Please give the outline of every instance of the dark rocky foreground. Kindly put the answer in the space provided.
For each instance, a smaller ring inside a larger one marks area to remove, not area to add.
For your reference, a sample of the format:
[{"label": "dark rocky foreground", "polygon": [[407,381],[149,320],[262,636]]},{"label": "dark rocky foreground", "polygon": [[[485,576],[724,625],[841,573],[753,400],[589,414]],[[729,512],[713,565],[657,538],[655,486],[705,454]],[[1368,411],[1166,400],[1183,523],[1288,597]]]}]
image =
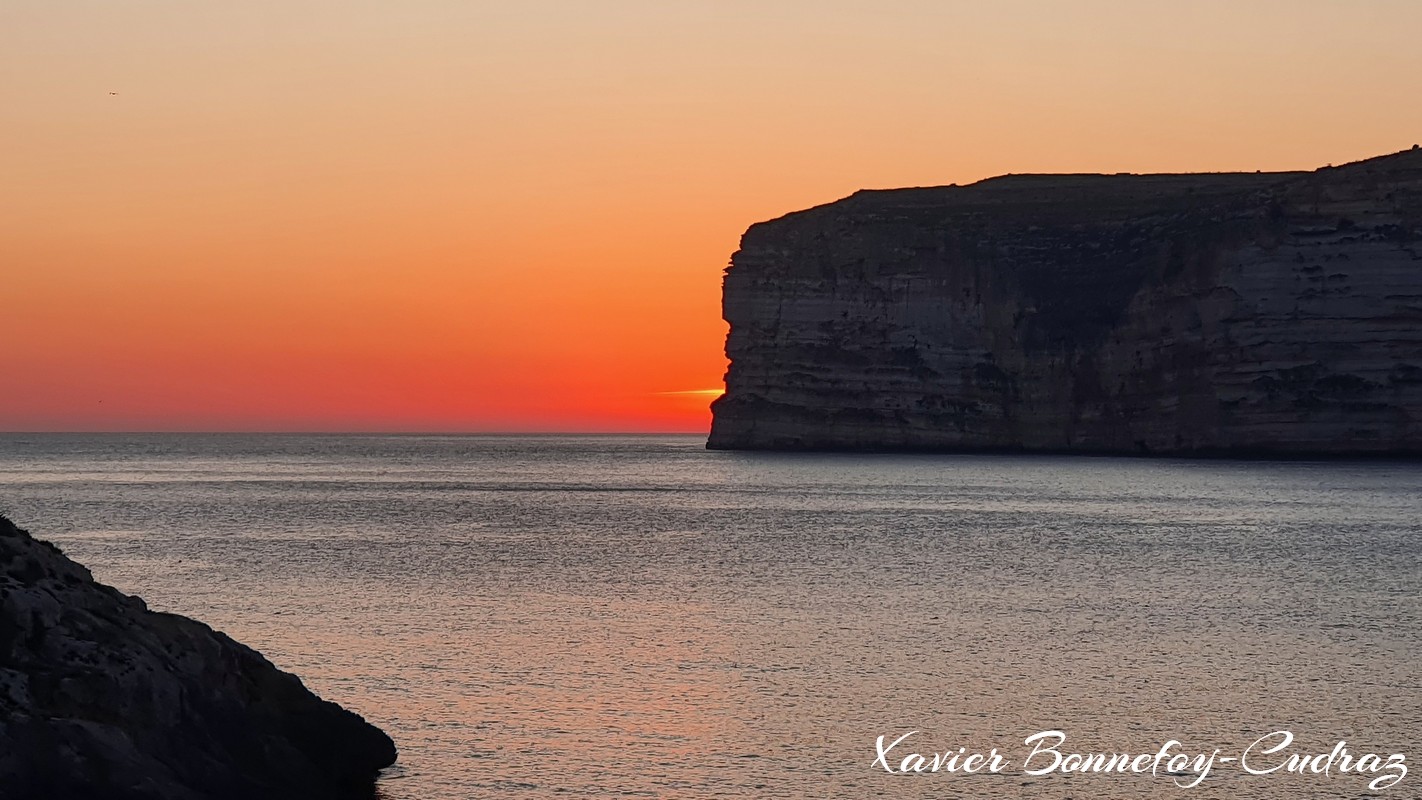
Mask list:
[{"label": "dark rocky foreground", "polygon": [[255,651],[198,622],[179,616],[149,611],[142,600],[95,582],[87,570],[0,516],[0,799],[61,798],[195,800],[215,798],[339,798],[372,796],[376,772],[396,760],[396,749],[388,736],[353,713],[315,696],[294,676],[278,670]]},{"label": "dark rocky foreground", "polygon": [[1028,175],[999,177],[968,186],[872,191],[751,226],[724,279],[724,316],[729,321],[727,393],[716,402],[708,447],[726,449],[897,449],[1265,456],[1422,455],[1422,151],[1414,150],[1315,172],[1163,175]]}]

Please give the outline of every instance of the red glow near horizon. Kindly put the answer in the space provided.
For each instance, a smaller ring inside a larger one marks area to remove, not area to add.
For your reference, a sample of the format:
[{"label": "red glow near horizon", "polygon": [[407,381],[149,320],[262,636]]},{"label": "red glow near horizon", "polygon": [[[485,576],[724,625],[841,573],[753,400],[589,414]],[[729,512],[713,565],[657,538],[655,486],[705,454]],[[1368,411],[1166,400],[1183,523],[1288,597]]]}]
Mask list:
[{"label": "red glow near horizon", "polygon": [[874,187],[963,183],[1001,173],[1299,169],[1406,148],[1422,128],[1422,105],[1405,102],[1422,67],[1422,4],[1298,2],[1276,8],[1211,0],[1175,7],[1111,0],[982,4],[910,3],[891,15],[870,4],[653,2],[474,4],[442,0],[366,5],[256,1],[239,4],[54,3],[21,1],[0,6],[0,70],[12,76],[0,107],[0,270],[6,302],[0,317],[0,430],[704,431],[725,368],[720,273],[748,224]]}]

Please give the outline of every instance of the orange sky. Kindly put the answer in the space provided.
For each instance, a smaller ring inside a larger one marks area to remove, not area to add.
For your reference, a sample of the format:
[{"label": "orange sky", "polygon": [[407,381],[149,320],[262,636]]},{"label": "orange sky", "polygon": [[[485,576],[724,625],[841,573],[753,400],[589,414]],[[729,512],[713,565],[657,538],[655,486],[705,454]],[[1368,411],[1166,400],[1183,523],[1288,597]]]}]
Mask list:
[{"label": "orange sky", "polygon": [[0,369],[0,430],[705,430],[707,395],[669,393],[719,387],[724,366],[719,275],[746,225],[869,187],[961,183],[1004,172],[1310,168],[1403,149],[1422,138],[1422,3],[1405,0],[1147,3],[1131,1],[907,2],[493,2],[410,0],[403,2],[7,0],[0,4]]}]

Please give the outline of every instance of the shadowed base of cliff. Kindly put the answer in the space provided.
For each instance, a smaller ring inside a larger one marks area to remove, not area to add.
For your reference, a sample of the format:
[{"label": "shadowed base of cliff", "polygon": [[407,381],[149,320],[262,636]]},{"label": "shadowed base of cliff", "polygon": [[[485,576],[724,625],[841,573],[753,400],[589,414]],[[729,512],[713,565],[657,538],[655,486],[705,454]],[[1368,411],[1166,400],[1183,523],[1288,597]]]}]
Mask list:
[{"label": "shadowed base of cliff", "polygon": [[749,410],[738,408],[724,409],[725,400],[719,399],[722,423],[712,431],[706,445],[708,450],[813,453],[1084,456],[1089,457],[1203,459],[1246,461],[1422,461],[1422,448],[1400,443],[1394,448],[1372,442],[1356,443],[1275,438],[1221,445],[1154,449],[1145,441],[1063,444],[1051,441],[1000,443],[977,438],[970,441],[954,428],[940,429],[930,425],[911,426],[890,415],[869,419],[866,414],[813,413],[801,408],[765,408],[764,402]]},{"label": "shadowed base of cliff", "polygon": [[158,800],[197,800],[201,798],[373,798],[376,773],[396,760],[396,748],[388,736],[356,714],[314,695],[293,675],[278,670],[259,653],[192,619],[148,610],[142,600],[95,582],[88,570],[0,516],[0,799],[77,797]]}]

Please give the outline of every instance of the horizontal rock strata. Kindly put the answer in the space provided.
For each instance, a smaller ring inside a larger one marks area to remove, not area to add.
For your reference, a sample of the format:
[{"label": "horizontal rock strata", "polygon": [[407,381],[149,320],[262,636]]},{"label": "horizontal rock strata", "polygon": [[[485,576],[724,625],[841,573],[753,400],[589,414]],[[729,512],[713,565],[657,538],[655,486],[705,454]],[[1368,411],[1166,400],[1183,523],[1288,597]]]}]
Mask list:
[{"label": "horizontal rock strata", "polygon": [[716,402],[708,447],[730,449],[899,449],[1268,456],[1422,454],[1422,152],[1416,149],[1349,165],[1301,173],[1005,176],[966,186],[859,192],[843,200],[750,227],[724,278],[724,315],[729,323],[727,393]]}]

